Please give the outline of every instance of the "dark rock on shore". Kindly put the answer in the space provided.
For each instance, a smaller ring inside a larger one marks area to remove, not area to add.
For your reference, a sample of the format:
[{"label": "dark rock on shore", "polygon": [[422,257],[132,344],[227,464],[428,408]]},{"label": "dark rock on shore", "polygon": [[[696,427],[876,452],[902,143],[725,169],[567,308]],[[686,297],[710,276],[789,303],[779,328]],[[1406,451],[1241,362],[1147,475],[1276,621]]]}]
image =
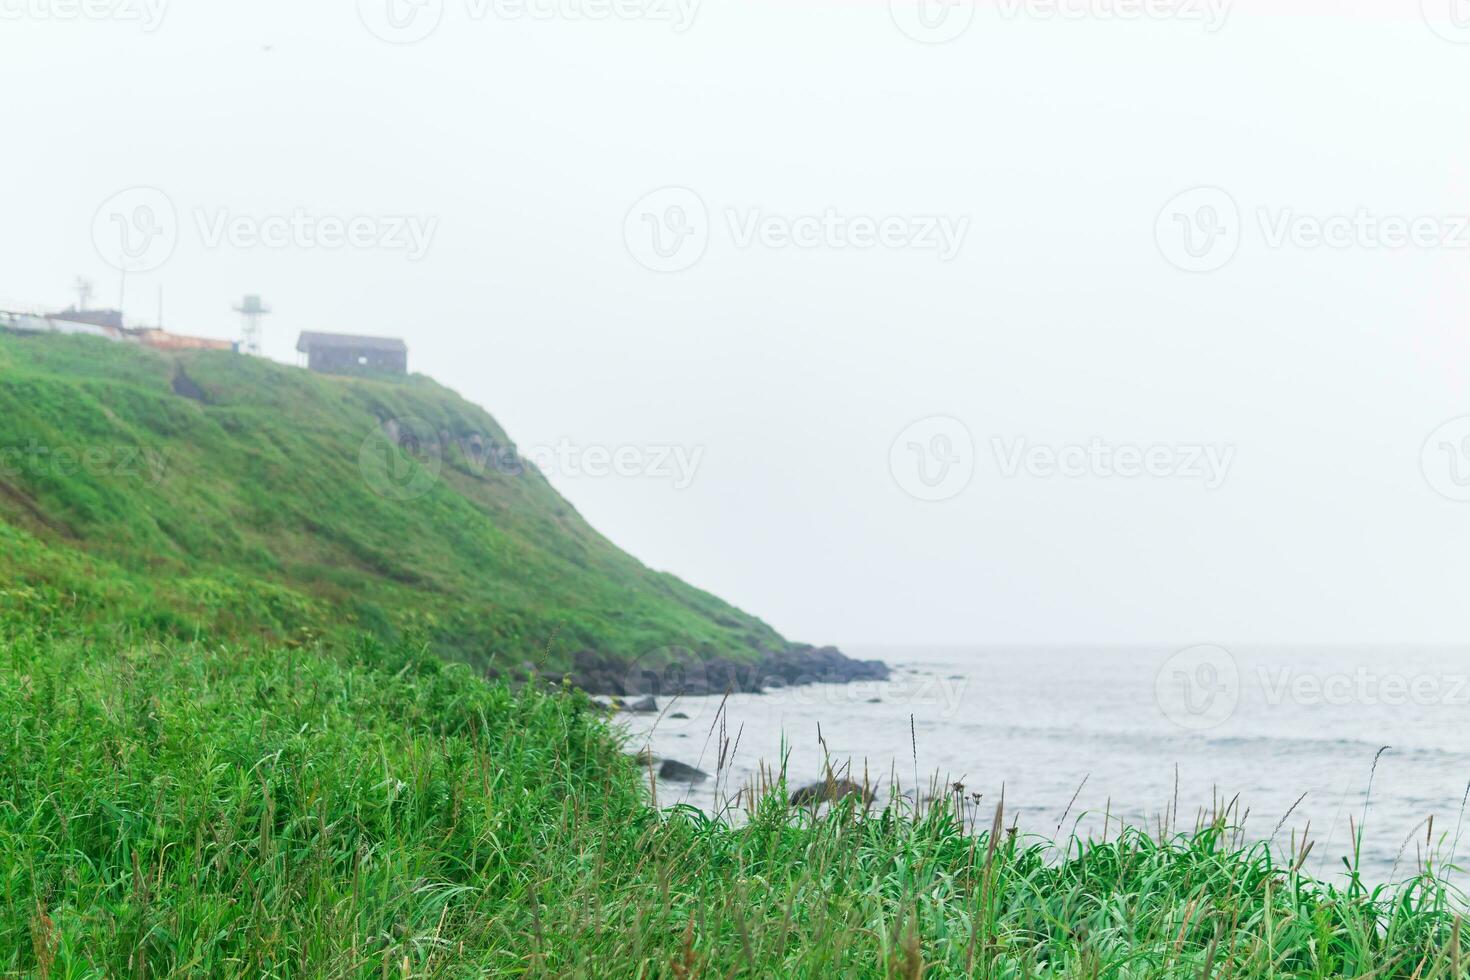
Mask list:
[{"label": "dark rock on shore", "polygon": [[874,793],[848,779],[814,782],[793,792],[790,801],[793,806],[815,806],[825,802],[834,802],[851,797],[859,797],[866,806],[874,801]]},{"label": "dark rock on shore", "polygon": [[709,778],[708,774],[694,767],[667,758],[661,764],[658,771],[658,779],[694,783],[702,782]]},{"label": "dark rock on shore", "polygon": [[779,680],[790,686],[823,683],[846,683],[869,680],[886,680],[889,676],[889,668],[879,660],[863,661],[849,658],[834,647],[819,647],[799,646],[778,654],[768,655],[761,665],[761,675],[769,682]]},{"label": "dark rock on shore", "polygon": [[825,683],[840,684],[889,678],[889,668],[880,661],[865,661],[849,658],[834,647],[815,647],[799,645],[780,651],[763,651],[750,661],[736,661],[721,657],[705,657],[690,651],[681,658],[628,664],[587,649],[576,655],[569,677],[571,683],[589,693],[621,696],[654,695],[663,697],[713,695],[729,692],[761,693],[768,688]]},{"label": "dark rock on shore", "polygon": [[629,712],[638,713],[654,713],[659,710],[656,700],[652,695],[646,695],[623,705],[623,709]]}]

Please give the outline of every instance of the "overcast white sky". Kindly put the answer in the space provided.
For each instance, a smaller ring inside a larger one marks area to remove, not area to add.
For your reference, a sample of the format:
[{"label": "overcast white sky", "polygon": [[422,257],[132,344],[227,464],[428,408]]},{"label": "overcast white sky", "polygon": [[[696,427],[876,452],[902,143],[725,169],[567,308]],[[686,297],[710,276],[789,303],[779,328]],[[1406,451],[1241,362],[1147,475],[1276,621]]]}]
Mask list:
[{"label": "overcast white sky", "polygon": [[[233,302],[254,291],[271,304],[266,353],[287,361],[301,329],[403,335],[413,365],[488,408],[523,446],[638,447],[652,469],[663,446],[700,455],[689,486],[671,476],[551,476],[594,525],[645,561],[728,598],[796,638],[819,642],[1464,642],[1470,538],[1470,423],[1433,432],[1470,411],[1470,5],[1453,0],[1346,2],[1154,0],[1139,17],[1104,17],[1132,0],[1060,0],[1065,18],[1039,0],[890,8],[886,0],[622,0],[609,17],[568,1],[423,1],[388,20],[387,2],[111,0],[79,17],[66,0],[0,0],[4,133],[0,305],[63,306],[79,273],[111,304],[119,289],[112,210],[136,218],[140,201],[171,226],[127,282],[129,316],[152,321],[161,285],[169,328],[234,337]],[[358,216],[367,247],[325,247],[307,234]],[[247,238],[301,212],[284,248]],[[1131,450],[1159,447],[1141,475],[1121,478]],[[424,233],[416,243],[395,233],[399,217]],[[218,221],[246,230],[213,240]]]}]

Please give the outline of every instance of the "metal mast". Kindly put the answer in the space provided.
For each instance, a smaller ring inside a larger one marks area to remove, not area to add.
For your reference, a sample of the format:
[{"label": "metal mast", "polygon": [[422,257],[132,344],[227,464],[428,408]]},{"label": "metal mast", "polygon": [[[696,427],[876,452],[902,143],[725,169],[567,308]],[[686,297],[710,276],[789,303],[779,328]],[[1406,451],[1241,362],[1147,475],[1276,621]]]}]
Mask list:
[{"label": "metal mast", "polygon": [[77,311],[89,309],[91,298],[94,292],[94,283],[83,276],[77,276],[73,288],[78,296]]},{"label": "metal mast", "polygon": [[240,305],[234,307],[235,312],[240,313],[244,320],[242,343],[242,350],[248,354],[259,356],[261,352],[260,342],[261,338],[261,318],[271,312],[270,308],[262,304],[259,295],[246,295]]}]

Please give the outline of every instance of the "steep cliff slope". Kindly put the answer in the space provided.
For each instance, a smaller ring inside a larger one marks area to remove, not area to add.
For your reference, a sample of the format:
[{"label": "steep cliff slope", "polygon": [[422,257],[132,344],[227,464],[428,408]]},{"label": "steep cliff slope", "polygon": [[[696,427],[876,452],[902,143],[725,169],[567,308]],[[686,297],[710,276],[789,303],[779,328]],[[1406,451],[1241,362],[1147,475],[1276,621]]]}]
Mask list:
[{"label": "steep cliff slope", "polygon": [[509,437],[486,412],[426,378],[336,378],[223,352],[169,354],[89,338],[0,334],[0,602],[67,608],[66,615],[174,636],[262,636],[275,639],[346,632],[423,636],[440,653],[491,668],[615,666],[676,646],[743,663],[793,649],[765,623],[670,575],[650,570],[593,530],[532,465],[520,459]]}]

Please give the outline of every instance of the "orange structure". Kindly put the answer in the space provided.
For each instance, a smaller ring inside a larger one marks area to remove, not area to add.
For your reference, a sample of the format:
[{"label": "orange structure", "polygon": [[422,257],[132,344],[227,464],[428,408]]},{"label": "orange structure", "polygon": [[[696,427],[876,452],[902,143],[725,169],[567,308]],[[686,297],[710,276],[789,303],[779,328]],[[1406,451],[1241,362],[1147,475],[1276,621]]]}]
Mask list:
[{"label": "orange structure", "polygon": [[171,334],[161,329],[144,327],[129,330],[132,339],[145,346],[164,351],[197,350],[212,350],[233,351],[237,350],[237,344],[231,341]]}]

